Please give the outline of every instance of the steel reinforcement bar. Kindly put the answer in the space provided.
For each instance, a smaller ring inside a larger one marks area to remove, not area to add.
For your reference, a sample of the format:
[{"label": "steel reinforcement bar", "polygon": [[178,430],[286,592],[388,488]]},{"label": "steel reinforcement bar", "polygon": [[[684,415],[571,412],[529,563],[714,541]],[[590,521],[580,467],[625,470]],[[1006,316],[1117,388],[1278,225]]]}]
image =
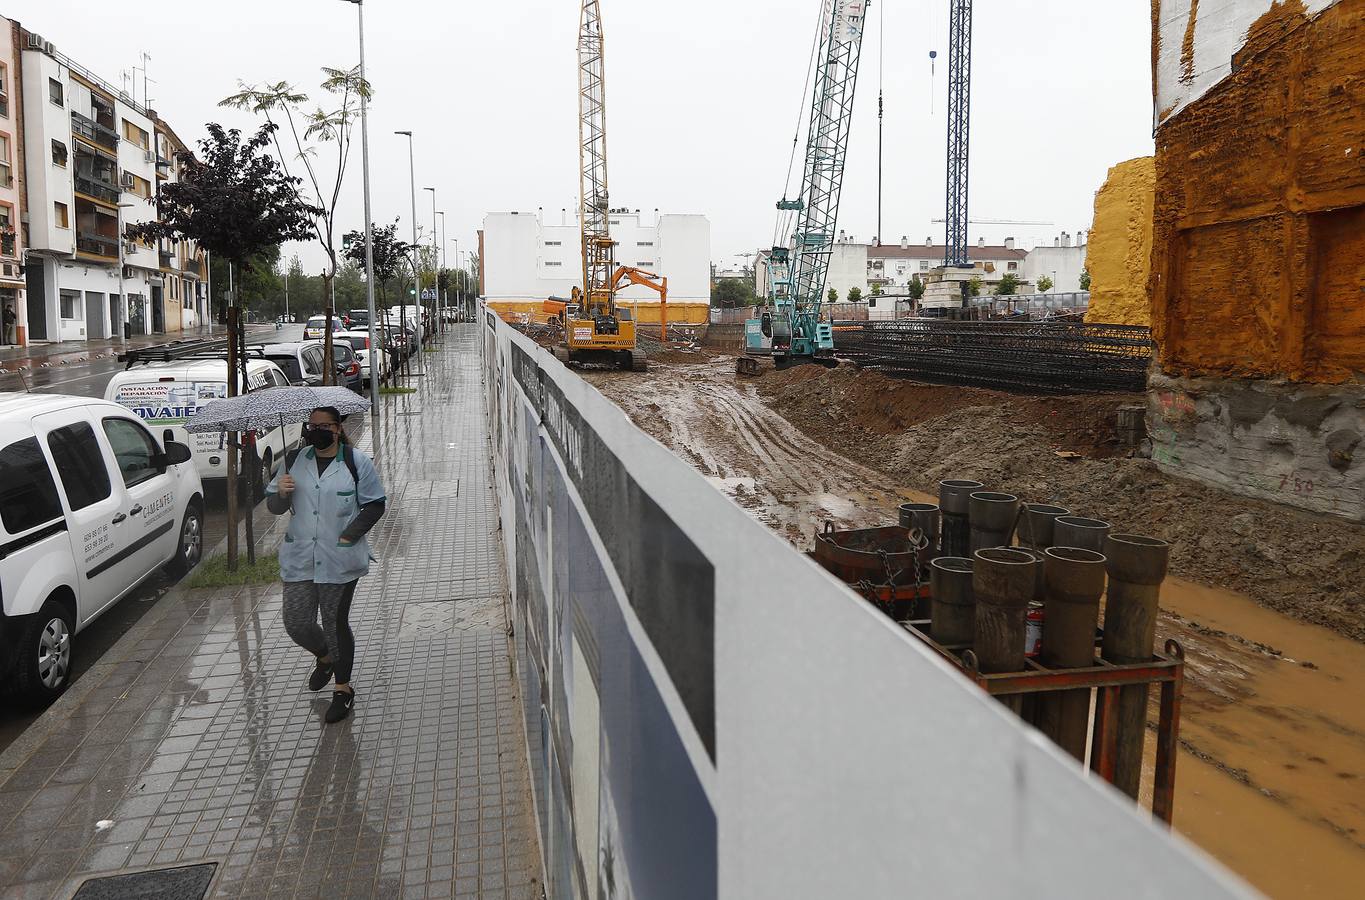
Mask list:
[{"label": "steel reinforcement bar", "polygon": [[836,354],[867,368],[874,368],[895,376],[999,388],[1062,392],[1134,392],[1143,390],[1155,347],[1149,328],[1137,326],[1034,322],[962,322],[919,320],[834,322]]}]

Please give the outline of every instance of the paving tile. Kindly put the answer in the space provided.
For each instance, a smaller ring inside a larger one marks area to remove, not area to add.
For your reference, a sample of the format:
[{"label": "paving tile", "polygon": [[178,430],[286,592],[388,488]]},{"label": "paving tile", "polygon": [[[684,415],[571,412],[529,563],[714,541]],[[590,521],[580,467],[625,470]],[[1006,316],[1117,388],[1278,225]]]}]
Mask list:
[{"label": "paving tile", "polygon": [[[459,326],[425,362],[430,371],[418,394],[384,400],[389,416],[377,463],[392,502],[370,539],[376,562],[356,593],[351,619],[357,640],[357,705],[352,719],[332,727],[320,721],[328,698],[305,691],[310,659],[282,631],[280,585],[167,594],[162,618],[139,638],[133,655],[114,665],[106,682],[52,730],[38,753],[0,784],[0,883],[19,897],[57,897],[69,875],[212,860],[221,866],[214,897],[371,897],[532,896],[524,889],[538,876],[534,822],[524,796],[530,776],[523,756],[520,712],[509,676],[501,595],[505,594],[478,355],[479,325]],[[361,432],[357,446],[371,453],[373,437]]]}]

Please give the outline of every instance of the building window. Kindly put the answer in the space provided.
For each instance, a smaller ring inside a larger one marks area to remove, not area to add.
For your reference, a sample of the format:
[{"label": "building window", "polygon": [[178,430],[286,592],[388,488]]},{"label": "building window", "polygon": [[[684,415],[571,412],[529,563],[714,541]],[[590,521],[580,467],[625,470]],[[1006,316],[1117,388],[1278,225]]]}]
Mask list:
[{"label": "building window", "polygon": [[0,117],[9,117],[8,96],[8,68],[4,63],[0,63]]},{"label": "building window", "polygon": [[151,182],[136,175],[131,175],[131,183],[126,190],[148,200],[152,195],[152,189]]},{"label": "building window", "polygon": [[57,228],[69,228],[69,221],[68,208],[66,204],[59,202],[54,202],[54,211]]},{"label": "building window", "polygon": [[547,267],[558,267],[562,266],[562,263],[558,261],[547,261],[543,264]]},{"label": "building window", "polygon": [[123,123],[124,138],[136,144],[145,150],[150,148],[150,139],[147,132],[134,124],[125,119]]},{"label": "building window", "polygon": [[60,294],[60,317],[71,321],[82,317],[82,298],[80,292],[63,290]]},{"label": "building window", "polygon": [[562,245],[562,241],[546,241],[545,244],[546,247],[558,247]]},{"label": "building window", "polygon": [[974,268],[980,270],[984,270],[985,266],[984,261],[976,261],[974,264]]},{"label": "building window", "polygon": [[654,241],[642,241],[637,243],[637,247],[654,247]]},{"label": "building window", "polygon": [[651,267],[655,265],[655,261],[640,261],[636,263],[636,267]]},{"label": "building window", "polygon": [[930,264],[928,260],[919,260],[919,269],[924,272],[930,268]]},{"label": "building window", "polygon": [[1007,263],[1007,270],[1012,272],[1018,270],[1018,263],[1013,261]]},{"label": "building window", "polygon": [[62,83],[55,79],[49,77],[49,94],[50,102],[58,106],[64,106],[64,92]]},{"label": "building window", "polygon": [[0,133],[0,186],[8,187],[13,185],[13,175],[11,163],[11,141],[8,135]]},{"label": "building window", "polygon": [[68,160],[68,149],[64,143],[54,138],[51,142],[51,152],[53,164],[59,167],[66,168]]}]

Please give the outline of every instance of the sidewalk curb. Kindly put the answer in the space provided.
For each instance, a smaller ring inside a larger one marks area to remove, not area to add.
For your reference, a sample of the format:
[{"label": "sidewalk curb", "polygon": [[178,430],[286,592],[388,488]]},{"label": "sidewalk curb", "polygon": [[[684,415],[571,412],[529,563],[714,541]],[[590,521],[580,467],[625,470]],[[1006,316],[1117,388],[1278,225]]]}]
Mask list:
[{"label": "sidewalk curb", "polygon": [[[144,615],[107,650],[96,664],[92,666],[10,744],[0,754],[0,786],[4,785],[19,767],[33,755],[60,721],[65,718],[105,681],[115,668],[130,659],[133,650],[148,631],[161,623],[175,606],[174,601],[192,590],[218,590],[205,588],[192,589],[184,586],[198,569],[198,565],[155,601],[152,609]],[[282,518],[271,514],[262,502],[256,509],[253,523],[257,536],[257,553],[271,553],[282,539],[284,529],[278,526]],[[226,535],[211,553],[202,558],[201,562],[226,553]]]}]

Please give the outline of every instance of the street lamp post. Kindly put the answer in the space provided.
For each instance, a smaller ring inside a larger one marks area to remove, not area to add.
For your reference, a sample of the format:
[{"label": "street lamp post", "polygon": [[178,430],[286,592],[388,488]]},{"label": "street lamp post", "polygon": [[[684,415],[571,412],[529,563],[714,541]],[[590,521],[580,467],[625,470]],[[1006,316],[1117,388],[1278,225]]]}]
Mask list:
[{"label": "street lamp post", "polygon": [[[440,332],[444,333],[446,329],[445,317],[447,304],[446,299],[448,291],[444,288],[440,288],[439,300],[440,306],[440,315],[439,328]],[[448,273],[447,259],[445,249],[445,243],[443,239],[440,245],[441,249],[441,270]],[[443,237],[445,233],[445,212],[441,211],[436,214],[440,217],[441,225],[440,232]]]},{"label": "street lamp post", "polygon": [[435,309],[436,305],[435,298],[439,291],[439,247],[437,241],[437,225],[436,192],[435,187],[428,187],[423,190],[430,191],[432,198],[433,224],[432,244],[433,254],[432,264],[435,275],[433,282],[433,320],[435,320]]},{"label": "street lamp post", "polygon": [[362,84],[361,98],[362,161],[365,231],[365,251],[366,269],[369,355],[371,371],[370,386],[371,397],[370,416],[372,457],[378,458],[381,452],[378,415],[380,362],[385,352],[377,340],[373,258],[373,246],[368,138],[368,109],[365,68],[363,0],[344,0],[357,5],[359,45],[359,73]]},{"label": "street lamp post", "polygon": [[[415,162],[413,146],[413,131],[395,131],[397,135],[408,137],[410,156],[410,183],[413,239],[412,243],[415,299],[420,305],[420,265],[418,255],[418,229],[416,213]],[[420,313],[417,317],[416,335],[418,339],[418,375],[423,375],[421,318]],[[400,315],[405,318],[406,314],[406,304],[401,304]],[[411,365],[409,364],[407,373],[411,376]],[[407,323],[403,322],[401,326],[405,328]]]}]

